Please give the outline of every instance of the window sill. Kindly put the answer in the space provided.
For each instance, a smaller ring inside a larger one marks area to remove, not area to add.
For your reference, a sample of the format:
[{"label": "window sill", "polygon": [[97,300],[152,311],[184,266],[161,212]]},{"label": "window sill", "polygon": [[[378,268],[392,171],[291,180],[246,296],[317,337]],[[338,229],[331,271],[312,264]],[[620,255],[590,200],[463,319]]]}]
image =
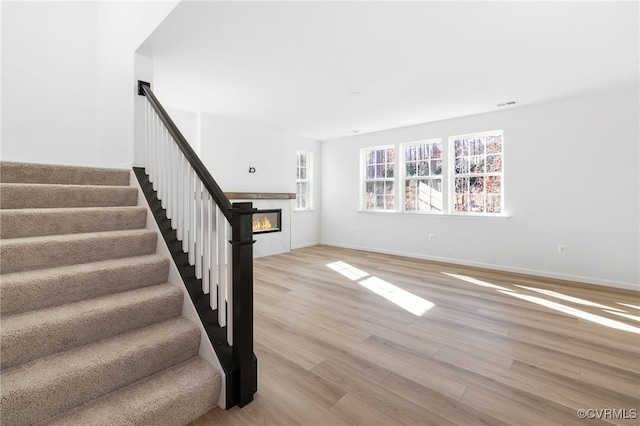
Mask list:
[{"label": "window sill", "polygon": [[294,208],[293,212],[309,212],[316,211],[316,209],[312,208],[304,208],[306,209],[298,208]]},{"label": "window sill", "polygon": [[471,220],[471,219],[492,220],[509,220],[512,216],[505,214],[496,215],[466,214],[430,213],[431,212],[400,212],[396,211],[374,210],[363,210],[361,209],[356,212],[367,214],[376,214],[395,215],[424,216],[440,218]]}]

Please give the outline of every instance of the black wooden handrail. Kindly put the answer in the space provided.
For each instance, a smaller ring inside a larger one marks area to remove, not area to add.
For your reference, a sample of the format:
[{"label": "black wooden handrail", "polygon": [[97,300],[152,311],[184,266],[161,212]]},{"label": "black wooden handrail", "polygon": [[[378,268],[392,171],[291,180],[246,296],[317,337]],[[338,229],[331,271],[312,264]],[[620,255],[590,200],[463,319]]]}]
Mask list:
[{"label": "black wooden handrail", "polygon": [[150,103],[184,155],[187,160],[191,165],[196,173],[223,213],[228,221],[231,222],[232,218],[231,212],[232,206],[231,202],[221,189],[180,131],[156,97],[148,85],[143,84],[139,84],[139,93],[147,98]]},{"label": "black wooden handrail", "polygon": [[[252,401],[257,388],[257,360],[253,351],[253,245],[252,216],[255,211],[250,202],[232,204],[211,175],[151,90],[149,84],[138,80],[138,94],[146,98],[191,166],[210,195],[231,226],[232,232],[231,238],[232,276],[231,290],[232,294],[232,328],[233,344],[230,348],[227,342],[222,342],[216,337],[212,342],[225,373],[226,393],[226,408],[236,405],[243,406]],[[219,323],[217,330],[211,330],[209,318],[210,307],[207,301],[206,308],[196,309],[210,339],[215,335],[219,337]],[[200,291],[190,293],[194,306],[202,306],[198,299],[204,294]],[[230,357],[225,347],[231,349]],[[144,170],[140,168],[140,173],[144,174]],[[187,277],[181,273],[183,280]],[[226,333],[222,340],[226,340]],[[181,246],[179,251],[183,253]]]}]

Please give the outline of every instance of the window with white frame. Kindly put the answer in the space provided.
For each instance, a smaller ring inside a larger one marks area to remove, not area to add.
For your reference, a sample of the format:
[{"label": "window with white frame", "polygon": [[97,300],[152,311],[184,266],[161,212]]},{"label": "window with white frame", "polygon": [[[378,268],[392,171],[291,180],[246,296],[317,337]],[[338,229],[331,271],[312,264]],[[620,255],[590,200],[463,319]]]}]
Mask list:
[{"label": "window with white frame", "polygon": [[312,185],[312,153],[305,151],[297,151],[296,182],[297,186],[296,193],[296,210],[308,210],[312,208],[312,199],[311,195]]},{"label": "window with white frame", "polygon": [[364,198],[363,202],[365,210],[395,210],[395,156],[395,148],[391,146],[380,147],[365,149],[363,153],[364,157]]},{"label": "window with white frame", "polygon": [[501,131],[450,137],[453,154],[453,196],[452,201],[453,213],[495,214],[502,214],[503,188],[503,136]]},{"label": "window with white frame", "polygon": [[439,138],[438,140],[410,143],[402,145],[404,169],[404,211],[443,212],[443,184],[442,177],[443,165],[442,142]]},{"label": "window with white frame", "polygon": [[[442,139],[437,139],[361,149],[363,172],[362,176],[363,190],[362,206],[364,210],[375,211],[392,211],[465,215],[499,215],[504,214],[503,131],[494,131],[449,137],[449,145],[443,144]],[[399,156],[398,168],[400,172],[396,174],[396,151]]]}]

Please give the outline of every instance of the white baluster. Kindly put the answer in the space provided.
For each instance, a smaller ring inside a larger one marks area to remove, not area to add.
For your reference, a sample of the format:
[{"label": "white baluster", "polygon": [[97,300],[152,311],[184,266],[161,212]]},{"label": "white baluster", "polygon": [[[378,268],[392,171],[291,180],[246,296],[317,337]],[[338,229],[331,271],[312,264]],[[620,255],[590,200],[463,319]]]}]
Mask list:
[{"label": "white baluster", "polygon": [[217,309],[218,305],[219,285],[218,262],[218,258],[217,258],[219,250],[218,245],[218,238],[217,233],[218,231],[217,224],[219,208],[216,203],[211,203],[210,222],[210,243],[211,247],[210,258],[211,280],[210,291],[210,306],[212,310]]},{"label": "white baluster", "polygon": [[202,245],[203,241],[202,234],[203,230],[202,221],[202,184],[198,176],[196,179],[196,190],[195,194],[196,198],[195,227],[196,232],[195,243],[195,270],[196,278],[201,279],[202,277]]},{"label": "white baluster", "polygon": [[219,288],[218,307],[218,322],[220,326],[224,327],[227,322],[226,308],[227,292],[227,286],[225,254],[227,249],[226,232],[226,219],[220,209],[217,209],[218,213],[217,224],[218,263],[218,284]]},{"label": "white baluster", "polygon": [[189,239],[188,256],[190,265],[195,265],[195,240],[196,236],[195,217],[195,171],[190,167],[189,186],[189,198],[190,196],[189,205]]},{"label": "white baluster", "polygon": [[209,294],[210,290],[210,253],[211,249],[210,244],[210,220],[211,200],[208,191],[204,191],[203,194],[203,249],[202,257],[203,261],[203,290],[204,294]]},{"label": "white baluster", "polygon": [[226,299],[228,307],[227,310],[227,340],[230,346],[233,346],[233,293],[232,289],[233,289],[232,275],[233,267],[232,246],[230,242],[232,238],[232,231],[231,224],[225,220],[226,235],[225,244],[227,248],[226,255],[227,262],[226,267],[227,290]]},{"label": "white baluster", "polygon": [[151,111],[150,112],[151,106],[149,102],[145,102],[145,122],[144,126],[145,140],[145,172],[148,176],[150,173],[150,140],[151,134],[150,125],[151,115],[150,117]]},{"label": "white baluster", "polygon": [[183,234],[183,250],[186,254],[188,252],[189,244],[189,231],[190,227],[189,220],[190,203],[189,192],[189,183],[190,171],[191,167],[185,157],[184,179],[183,192],[183,225],[184,229]]},{"label": "white baluster", "polygon": [[151,158],[150,162],[151,166],[150,180],[152,183],[152,187],[154,191],[157,191],[157,165],[158,145],[159,141],[158,134],[158,127],[157,123],[158,119],[157,115],[154,110],[152,115],[151,128],[151,152],[150,150]]},{"label": "white baluster", "polygon": [[181,154],[180,150],[178,146],[172,138],[172,158],[173,162],[172,185],[172,195],[171,199],[172,211],[172,228],[177,231],[179,217],[178,212],[178,195],[180,191],[179,182],[180,169],[181,163],[180,159]]},{"label": "white baluster", "polygon": [[184,199],[182,194],[184,193],[184,156],[181,151],[178,150],[178,165],[176,179],[176,213],[177,223],[176,234],[179,241],[183,241],[183,232],[184,228],[183,223],[183,212],[184,207],[183,203]]}]

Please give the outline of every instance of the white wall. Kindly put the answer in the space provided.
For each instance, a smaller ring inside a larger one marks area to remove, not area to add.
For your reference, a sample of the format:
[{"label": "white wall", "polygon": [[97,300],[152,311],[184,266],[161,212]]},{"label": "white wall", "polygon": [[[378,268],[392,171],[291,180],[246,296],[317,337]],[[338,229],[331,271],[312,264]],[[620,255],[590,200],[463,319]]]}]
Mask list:
[{"label": "white wall", "polygon": [[[291,147],[285,131],[256,123],[237,119],[201,114],[201,158],[224,192],[295,192],[295,148]],[[249,166],[255,167],[256,173],[249,173]]]},{"label": "white wall", "polygon": [[[317,188],[314,195],[314,205],[317,210],[306,212],[292,212],[291,244],[293,248],[317,244],[320,240],[320,217],[318,209],[320,208],[320,143],[316,141],[258,123],[206,114],[200,114],[200,141],[201,158],[224,192],[273,192],[296,193],[296,150],[305,150],[313,153]],[[255,167],[256,173],[249,173],[249,166]]]},{"label": "white wall", "polygon": [[[322,142],[322,243],[536,274],[620,287],[640,289],[640,249],[639,114],[638,85],[543,104]],[[505,150],[505,209],[510,219],[359,212],[359,151],[364,147],[441,137],[445,140],[449,136],[504,128]],[[557,254],[558,244],[566,245],[567,253]],[[428,240],[428,234],[435,234],[434,240]]]},{"label": "white wall", "polygon": [[68,3],[48,2],[2,2],[2,158],[6,160],[95,165],[96,161],[95,151],[97,62],[96,45],[97,5],[89,2]]},{"label": "white wall", "polygon": [[10,2],[2,2],[2,142],[1,159],[8,160],[66,164],[129,167],[133,161],[133,108],[136,84],[134,74],[134,51],[167,14],[174,8],[178,1],[156,2]]}]

